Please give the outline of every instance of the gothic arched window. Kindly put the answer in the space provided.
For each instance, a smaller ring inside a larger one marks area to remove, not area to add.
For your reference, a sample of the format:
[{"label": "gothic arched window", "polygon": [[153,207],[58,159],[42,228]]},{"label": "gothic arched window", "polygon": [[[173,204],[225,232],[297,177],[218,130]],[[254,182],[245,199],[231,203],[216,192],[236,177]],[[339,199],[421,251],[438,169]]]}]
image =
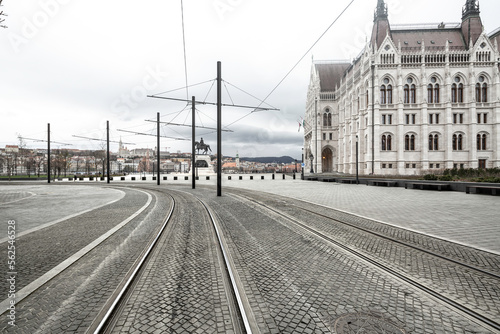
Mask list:
[{"label": "gothic arched window", "polygon": [[485,134],[477,134],[477,150],[487,150],[487,135]]},{"label": "gothic arched window", "polygon": [[481,93],[482,97],[481,102],[488,102],[488,87],[487,83],[483,83],[482,88],[482,95]]},{"label": "gothic arched window", "polygon": [[323,116],[323,126],[327,127],[331,127],[332,125],[332,116],[329,108],[326,108],[324,113]]},{"label": "gothic arched window", "polygon": [[428,103],[439,103],[440,101],[440,88],[438,81],[436,77],[432,77],[430,82],[432,83],[428,84]]},{"label": "gothic arched window", "polygon": [[484,76],[482,75],[481,75],[478,80],[479,80],[475,87],[476,102],[483,103],[489,102],[488,101],[488,84],[484,81],[486,80]]},{"label": "gothic arched window", "polygon": [[385,85],[382,85],[380,89],[380,104],[386,104],[387,98],[387,89]]},{"label": "gothic arched window", "polygon": [[393,94],[392,94],[393,92],[392,85],[388,85],[387,88],[387,102],[388,104],[392,104],[393,102]]},{"label": "gothic arched window", "polygon": [[463,150],[463,135],[461,134],[455,134],[453,135],[452,148],[454,150],[459,151]]},{"label": "gothic arched window", "polygon": [[415,149],[415,135],[411,134],[411,135],[409,134],[405,136],[405,150],[410,151],[414,151]]},{"label": "gothic arched window", "polygon": [[383,135],[382,138],[382,151],[391,151],[392,149],[392,136],[390,135]]},{"label": "gothic arched window", "polygon": [[429,137],[429,150],[432,151],[439,150],[439,138],[438,134],[430,134]]}]

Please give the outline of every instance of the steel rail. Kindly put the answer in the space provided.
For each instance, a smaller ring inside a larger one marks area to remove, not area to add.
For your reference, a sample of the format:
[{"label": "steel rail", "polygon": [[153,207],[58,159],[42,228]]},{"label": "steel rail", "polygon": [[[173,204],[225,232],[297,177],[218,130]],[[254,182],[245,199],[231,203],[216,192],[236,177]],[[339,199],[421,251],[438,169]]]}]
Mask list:
[{"label": "steel rail", "polygon": [[[376,236],[384,239],[419,251],[444,260],[448,261],[467,268],[473,270],[500,280],[500,275],[492,272],[451,258],[429,250],[397,239],[362,227],[356,225],[348,222],[342,221],[314,211],[306,208],[300,208],[300,209],[307,212],[348,226]],[[321,205],[306,201],[301,201],[307,204],[311,204],[321,206]],[[331,210],[336,210],[331,208],[324,207]],[[253,200],[247,197],[251,202]],[[379,223],[384,224],[383,221]],[[241,195],[242,197],[246,197],[246,196]],[[398,228],[393,226],[391,226],[391,227]],[[360,217],[355,215],[353,216]]]},{"label": "steel rail", "polygon": [[238,309],[240,313],[245,329],[246,333],[251,334],[252,332],[252,327],[249,320],[249,316],[247,314],[240,289],[238,288],[238,284],[234,273],[235,269],[231,263],[229,257],[228,252],[224,244],[222,236],[217,225],[216,220],[213,214],[207,205],[198,197],[194,196],[204,207],[208,213],[216,233],[217,238],[222,252],[227,272],[230,278],[233,291],[238,304]]},{"label": "steel rail", "polygon": [[146,251],[143,255],[140,260],[137,264],[127,280],[119,292],[114,299],[112,303],[94,331],[93,333],[96,334],[104,333],[111,320],[113,315],[116,312],[126,293],[134,281],[137,277],[139,272],[142,268],[163,233],[169,222],[173,214],[175,206],[175,199],[170,195],[172,199],[172,205],[170,211],[161,228],[154,239],[150,244]]},{"label": "steel rail", "polygon": [[442,259],[481,273],[492,277],[500,280],[500,275],[491,272],[486,270],[448,257],[406,242],[397,239],[359,226],[333,218],[327,216],[313,211],[306,208],[300,208],[307,212],[312,213],[318,216],[329,219],[348,226],[379,237],[390,241],[422,252]]},{"label": "steel rail", "polygon": [[[469,316],[498,331],[500,331],[500,323],[486,317],[466,307],[420,283],[394,270],[359,252],[339,242],[319,231],[304,224],[293,217],[269,206],[259,201],[246,196],[233,194],[233,196],[241,198],[259,205],[283,217],[314,235],[356,256],[386,272],[411,285],[425,292],[435,298],[459,310]],[[335,219],[324,216],[330,219],[335,220]],[[431,254],[433,252],[425,252]],[[307,209],[299,208],[308,211]]]}]

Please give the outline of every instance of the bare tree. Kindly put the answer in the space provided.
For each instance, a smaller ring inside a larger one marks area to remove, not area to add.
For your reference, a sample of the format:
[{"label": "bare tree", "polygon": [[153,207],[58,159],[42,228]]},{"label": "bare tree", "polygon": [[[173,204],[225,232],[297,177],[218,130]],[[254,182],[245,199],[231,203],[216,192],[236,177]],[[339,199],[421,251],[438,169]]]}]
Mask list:
[{"label": "bare tree", "polygon": [[[3,22],[6,20],[2,17],[5,16],[9,16],[3,12],[4,11],[0,9],[0,27],[3,28],[7,28],[7,26],[3,25]],[[4,0],[0,0],[0,7],[4,6],[2,4],[2,2]]]},{"label": "bare tree", "polygon": [[[23,168],[27,169],[26,162],[27,159],[29,154],[29,150],[27,149],[27,145],[24,139],[21,135],[22,134],[17,134],[18,138],[18,159],[17,157],[18,162],[21,167],[21,169],[20,173],[23,174],[22,168]],[[29,175],[29,171],[25,171],[27,172],[25,173]],[[16,172],[17,174],[17,169]]]},{"label": "bare tree", "polygon": [[42,169],[42,168],[45,164],[45,155],[43,154],[36,154],[35,159],[34,157],[36,173],[38,177],[40,177],[40,173]]}]

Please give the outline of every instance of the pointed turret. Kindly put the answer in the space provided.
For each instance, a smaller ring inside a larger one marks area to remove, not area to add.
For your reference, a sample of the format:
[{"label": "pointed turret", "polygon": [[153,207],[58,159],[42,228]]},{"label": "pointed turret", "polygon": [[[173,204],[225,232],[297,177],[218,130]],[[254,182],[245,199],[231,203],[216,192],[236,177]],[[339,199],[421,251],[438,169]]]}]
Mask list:
[{"label": "pointed turret", "polygon": [[387,35],[391,36],[390,25],[388,19],[388,13],[387,6],[383,0],[378,0],[377,9],[376,7],[374,18],[374,24],[371,37],[371,44],[374,51],[380,48],[381,44]]},{"label": "pointed turret", "polygon": [[468,42],[467,48],[472,48],[480,36],[483,30],[482,22],[480,16],[480,12],[478,0],[467,0],[465,6],[463,7],[462,24],[462,32],[464,37],[464,41]]}]

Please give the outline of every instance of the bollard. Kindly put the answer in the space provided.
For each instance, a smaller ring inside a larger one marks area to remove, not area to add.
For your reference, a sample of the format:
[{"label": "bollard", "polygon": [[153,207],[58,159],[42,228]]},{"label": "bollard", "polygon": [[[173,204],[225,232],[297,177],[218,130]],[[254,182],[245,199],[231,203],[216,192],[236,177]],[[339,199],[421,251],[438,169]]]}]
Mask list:
[{"label": "bollard", "polygon": [[275,174],[273,172],[272,176],[272,180],[276,179],[275,178]]},{"label": "bollard", "polygon": [[282,177],[283,180],[285,180],[285,174],[283,174]]},{"label": "bollard", "polygon": [[297,179],[296,178],[296,174],[294,172],[293,174],[293,180]]}]

